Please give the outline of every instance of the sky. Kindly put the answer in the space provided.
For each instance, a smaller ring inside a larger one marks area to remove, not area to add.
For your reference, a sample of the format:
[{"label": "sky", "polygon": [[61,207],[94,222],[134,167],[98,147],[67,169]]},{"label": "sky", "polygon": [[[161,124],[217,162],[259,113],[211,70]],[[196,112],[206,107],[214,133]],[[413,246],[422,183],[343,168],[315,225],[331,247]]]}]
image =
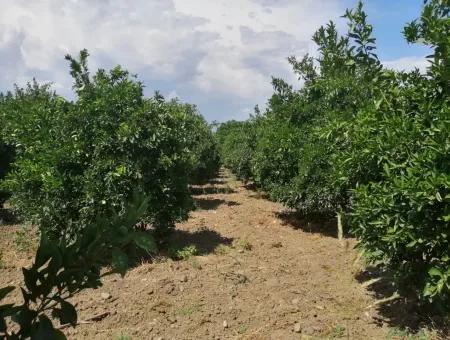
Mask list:
[{"label": "sky", "polygon": [[[341,17],[346,9],[355,5],[357,0],[56,0],[0,0],[0,92],[13,89],[14,84],[22,86],[34,78],[39,82],[51,82],[55,91],[69,99],[74,98],[68,64],[64,57],[67,53],[75,56],[84,47],[90,52],[89,66],[92,71],[100,67],[108,69],[118,64],[137,76],[145,85],[145,94],[150,96],[157,89],[167,98],[179,97],[182,101],[195,104],[208,121],[242,120],[247,118],[257,103],[263,109],[272,92],[271,77],[279,77],[296,86],[298,82],[287,61],[287,57],[293,55],[300,57],[307,53],[314,55],[316,50],[310,36],[322,25],[333,19],[341,31],[345,33],[346,23]],[[404,24],[418,17],[423,4],[423,0],[366,0],[365,5],[377,42],[379,59],[389,68],[410,70],[417,67],[424,71],[427,64],[424,57],[429,53],[426,47],[407,44],[401,33]]]}]

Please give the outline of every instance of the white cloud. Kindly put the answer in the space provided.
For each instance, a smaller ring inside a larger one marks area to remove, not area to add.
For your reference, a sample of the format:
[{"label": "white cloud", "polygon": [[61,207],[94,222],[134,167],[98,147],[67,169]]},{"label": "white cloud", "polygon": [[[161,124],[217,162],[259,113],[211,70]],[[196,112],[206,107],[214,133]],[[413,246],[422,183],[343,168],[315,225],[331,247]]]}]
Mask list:
[{"label": "white cloud", "polygon": [[186,100],[196,101],[203,112],[210,120],[220,115],[221,121],[238,113],[248,112],[244,109],[257,104],[263,105],[271,93],[270,76],[280,76],[291,81],[295,79],[286,60],[290,54],[302,55],[315,50],[310,36],[321,25],[332,19],[338,19],[344,10],[342,0],[99,0],[95,1],[83,0],[1,0],[0,25],[0,91],[10,89],[15,82],[21,84],[35,76],[42,81],[53,81],[58,92],[64,95],[71,93],[71,82],[64,56],[67,52],[74,55],[86,47],[91,55],[90,64],[92,69],[99,67],[107,68],[119,63],[137,75],[151,90],[160,89],[163,94],[171,96],[175,94]]},{"label": "white cloud", "polygon": [[417,68],[420,72],[424,73],[429,64],[425,56],[414,56],[412,57],[405,57],[393,60],[387,61],[382,62],[387,68],[399,71],[411,71]]}]

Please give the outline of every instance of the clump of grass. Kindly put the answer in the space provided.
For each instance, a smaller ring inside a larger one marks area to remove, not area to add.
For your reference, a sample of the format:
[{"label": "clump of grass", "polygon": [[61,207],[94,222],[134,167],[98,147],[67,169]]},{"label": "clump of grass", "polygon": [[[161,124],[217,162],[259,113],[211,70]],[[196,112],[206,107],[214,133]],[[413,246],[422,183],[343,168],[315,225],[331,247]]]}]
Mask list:
[{"label": "clump of grass", "polygon": [[403,329],[396,327],[390,329],[386,339],[393,340],[432,340],[437,339],[439,338],[436,332],[431,331],[426,329],[421,329],[416,333],[412,332],[410,329],[406,328],[407,329]]},{"label": "clump of grass", "polygon": [[345,332],[346,328],[340,325],[336,325],[332,330],[330,335],[332,339],[333,338],[341,338],[345,336]]},{"label": "clump of grass", "polygon": [[248,326],[243,324],[241,325],[240,325],[237,331],[239,334],[243,334],[247,332],[248,328]]},{"label": "clump of grass", "polygon": [[168,251],[169,257],[170,257],[175,260],[186,260],[198,254],[197,246],[193,245],[189,245],[189,246],[182,247],[174,246],[169,247]]},{"label": "clump of grass", "polygon": [[14,240],[13,240],[15,245],[18,250],[25,253],[30,251],[32,246],[32,242],[30,232],[26,227],[23,227],[19,230],[17,230],[14,236]]},{"label": "clump of grass", "polygon": [[190,304],[183,307],[179,310],[178,314],[185,316],[189,316],[193,314],[194,313],[199,311],[201,306],[199,304],[195,303],[194,304]]},{"label": "clump of grass", "polygon": [[122,334],[120,335],[118,335],[113,338],[115,340],[130,340],[132,339],[131,336]]},{"label": "clump of grass", "polygon": [[253,249],[253,247],[251,243],[246,239],[240,239],[236,242],[235,247],[241,249],[245,251],[249,251]]},{"label": "clump of grass", "polygon": [[0,251],[0,269],[4,268],[5,266],[5,264],[3,260],[3,254],[1,250]]},{"label": "clump of grass", "polygon": [[191,258],[189,262],[194,269],[202,269],[202,267],[198,260],[194,259],[196,258]]},{"label": "clump of grass", "polygon": [[218,255],[225,255],[229,253],[229,247],[223,244],[219,244],[214,250],[214,253]]}]

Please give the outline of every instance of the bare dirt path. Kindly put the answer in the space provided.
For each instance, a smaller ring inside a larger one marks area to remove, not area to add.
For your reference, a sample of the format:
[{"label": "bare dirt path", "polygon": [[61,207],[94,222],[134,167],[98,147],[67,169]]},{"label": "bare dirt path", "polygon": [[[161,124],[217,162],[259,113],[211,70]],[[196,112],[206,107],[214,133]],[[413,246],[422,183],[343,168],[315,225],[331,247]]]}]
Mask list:
[{"label": "bare dirt path", "polygon": [[[347,240],[346,246],[341,246],[335,236],[335,230],[289,222],[282,206],[264,199],[258,192],[247,189],[226,172],[216,180],[206,185],[193,188],[198,209],[193,212],[187,222],[179,224],[173,240],[181,246],[196,245],[199,254],[179,261],[164,260],[141,264],[130,270],[123,280],[117,276],[106,277],[100,289],[86,291],[73,299],[79,311],[79,320],[86,320],[98,315],[98,321],[63,330],[70,339],[301,339],[387,339],[388,327],[375,308],[366,308],[376,301],[356,279],[354,240]],[[0,269],[0,285],[21,280],[18,266],[24,264],[1,237],[5,262],[14,261],[17,265]]]}]

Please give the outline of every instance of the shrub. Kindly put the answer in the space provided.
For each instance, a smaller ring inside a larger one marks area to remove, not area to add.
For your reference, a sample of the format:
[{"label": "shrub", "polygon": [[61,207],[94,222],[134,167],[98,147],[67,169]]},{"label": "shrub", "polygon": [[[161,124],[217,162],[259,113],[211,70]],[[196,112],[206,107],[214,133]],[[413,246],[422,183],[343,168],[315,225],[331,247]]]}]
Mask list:
[{"label": "shrub", "polygon": [[288,58],[295,72],[304,82],[304,86],[297,91],[280,79],[273,79],[274,91],[265,113],[246,122],[229,122],[222,125],[218,140],[225,165],[245,178],[252,178],[269,192],[270,196],[301,212],[326,215],[337,214],[339,223],[343,217],[370,260],[391,269],[400,283],[414,283],[415,294],[423,300],[438,301],[448,308],[450,293],[449,237],[450,215],[449,193],[450,145],[449,97],[450,91],[450,27],[447,22],[450,9],[448,1],[432,0],[425,2],[421,18],[406,26],[404,32],[408,41],[425,43],[434,49],[426,76],[416,71],[405,73],[383,69],[375,53],[375,40],[361,3],[353,10],[348,10],[345,15],[349,22],[347,36],[340,36],[333,22],[319,29],[313,36],[319,51],[317,60],[305,55],[304,59]]},{"label": "shrub", "polygon": [[369,150],[378,148],[378,163],[383,167],[380,180],[369,183],[356,189],[355,201],[352,219],[354,233],[358,236],[360,245],[374,261],[379,261],[392,269],[401,283],[407,283],[410,288],[415,288],[419,297],[441,302],[448,307],[450,300],[450,261],[448,251],[450,247],[449,239],[450,213],[450,136],[448,67],[445,71],[441,66],[449,64],[450,58],[448,52],[450,47],[448,22],[449,5],[439,1],[430,1],[424,8],[421,19],[406,27],[405,32],[408,39],[414,41],[420,38],[436,47],[427,78],[414,75],[404,75],[400,86],[385,87],[377,109],[377,120],[361,122],[359,130],[375,130],[377,134],[363,140]]},{"label": "shrub", "polygon": [[[68,56],[77,99],[73,102],[69,102],[49,91],[48,86],[40,86],[35,83],[8,96],[2,111],[3,119],[7,121],[6,138],[17,150],[17,159],[3,186],[13,193],[11,200],[14,207],[28,220],[39,225],[41,229],[53,237],[74,238],[79,226],[91,223],[101,214],[113,209],[120,214],[124,212],[134,190],[144,193],[149,199],[148,209],[143,216],[142,225],[151,225],[157,239],[163,239],[173,227],[175,222],[186,217],[193,204],[188,188],[190,176],[208,154],[215,151],[205,122],[192,107],[175,101],[167,102],[158,94],[151,98],[143,97],[143,85],[119,66],[109,71],[99,70],[91,78],[87,65],[88,52],[82,50],[78,60]],[[191,135],[192,130],[199,132],[194,139]]]},{"label": "shrub", "polygon": [[176,246],[178,245],[173,245],[168,248],[168,254],[172,259],[177,260],[186,260],[198,254],[198,251],[196,246],[194,244],[182,247]]},{"label": "shrub", "polygon": [[219,148],[221,160],[225,166],[229,168],[241,179],[248,180],[252,177],[251,162],[253,155],[256,139],[254,127],[255,121],[243,122],[231,121],[218,126],[216,133],[216,137],[220,146]]},{"label": "shrub", "polygon": [[[209,125],[198,112],[195,106],[188,104],[183,105],[187,114],[185,126],[187,142],[190,150],[192,150],[193,164],[190,175],[190,182],[193,184],[198,184],[206,181],[216,176],[221,164],[216,140]],[[174,105],[181,105],[177,102],[174,102]]]}]

